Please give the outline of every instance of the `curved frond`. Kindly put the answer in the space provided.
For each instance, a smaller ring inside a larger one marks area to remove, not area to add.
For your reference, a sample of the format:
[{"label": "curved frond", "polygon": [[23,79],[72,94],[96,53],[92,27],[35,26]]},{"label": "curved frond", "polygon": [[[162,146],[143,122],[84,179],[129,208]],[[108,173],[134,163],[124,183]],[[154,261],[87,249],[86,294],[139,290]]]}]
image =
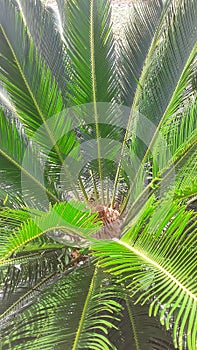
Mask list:
[{"label": "curved frond", "polygon": [[[191,102],[187,103],[185,108],[181,111],[173,116],[170,121],[163,125],[161,131],[164,140],[163,145],[158,139],[153,150],[152,172],[153,174],[153,179],[155,176],[159,178],[163,175],[163,177],[160,182],[162,185],[162,182],[166,183],[166,190],[170,190],[172,187],[174,192],[181,191],[186,193],[185,190],[189,191],[189,187],[192,188],[195,181],[196,167],[197,153],[196,155],[197,143],[197,121],[196,117],[197,107],[197,100],[195,99]],[[173,171],[175,172],[173,181],[170,184],[170,176]]]},{"label": "curved frond", "polygon": [[[147,154],[146,162],[142,161],[139,167],[135,166],[135,156],[133,157],[133,150],[131,147],[130,158],[131,169],[134,168],[133,175],[134,179],[128,192],[129,207],[127,221],[129,221],[130,216],[133,216],[133,209],[138,202],[144,203],[152,192],[159,193],[161,188],[163,192],[172,191],[172,195],[178,191],[182,191],[186,193],[184,189],[185,188],[189,189],[195,181],[196,165],[197,130],[197,122],[196,115],[197,101],[195,95],[192,98],[187,100],[184,107],[182,106],[178,112],[174,114],[164,122],[154,143],[150,148],[150,155]],[[142,124],[140,127],[140,133],[146,139],[148,133],[144,130]]]},{"label": "curved frond", "polygon": [[84,266],[62,277],[58,282],[54,283],[40,294],[39,298],[28,310],[22,309],[17,316],[17,323],[12,321],[4,324],[4,331],[1,337],[1,341],[4,347],[11,342],[12,349],[22,349],[25,343],[26,349],[36,349],[41,348],[50,349],[54,346],[58,346],[58,349],[65,349],[65,346],[71,350],[88,348],[95,349],[116,349],[107,338],[107,333],[108,329],[113,327],[114,314],[118,314],[121,310],[121,306],[115,299],[117,293],[116,287],[109,284],[109,281],[101,271],[91,266]]},{"label": "curved frond", "polygon": [[195,58],[196,54],[196,18],[195,14],[196,4],[196,0],[184,0],[177,3],[172,1],[170,6],[167,10],[161,26],[156,34],[153,42],[154,46],[154,52],[150,51],[150,57],[148,57],[141,76],[140,83],[143,87],[143,90],[139,87],[140,94],[136,93],[136,96],[133,107],[139,106],[141,113],[151,119],[156,125],[166,118],[168,113],[173,113],[177,110],[171,107],[179,105],[181,98],[181,94],[188,83],[188,80],[191,75],[191,65]]},{"label": "curved frond", "polygon": [[1,300],[0,307],[0,323],[5,321],[7,318],[12,317],[18,313],[22,305],[27,307],[38,294],[38,292],[44,289],[49,282],[57,278],[60,272],[69,267],[70,260],[69,250],[64,248],[56,247],[47,248],[47,243],[42,249],[33,250],[34,246],[31,247],[32,251],[22,253],[17,256],[6,261],[0,267]]},{"label": "curved frond", "polygon": [[[189,192],[195,189],[196,187],[196,182],[197,162],[197,141],[195,143],[191,144],[191,148],[186,152],[185,153],[183,157],[181,158],[176,167],[176,181],[175,183],[176,189],[179,193],[183,193],[189,191]],[[196,135],[196,140],[197,140],[197,136]]]},{"label": "curved frond", "polygon": [[196,347],[197,335],[196,319],[197,309],[196,266],[196,229],[195,227],[196,215],[179,207],[174,204],[169,208],[168,201],[162,205],[157,207],[147,221],[147,217],[143,221],[143,225],[139,226],[138,222],[127,231],[120,240],[112,241],[105,241],[94,245],[93,249],[96,255],[103,258],[101,261],[101,266],[106,267],[109,272],[117,276],[119,281],[124,281],[132,296],[141,293],[136,302],[143,304],[148,301],[150,305],[149,314],[156,316],[161,308],[160,321],[169,330],[172,315],[174,320],[173,325],[174,342],[175,346],[183,350],[183,340],[186,335],[187,339],[188,350],[192,350]]},{"label": "curved frond", "polygon": [[[18,13],[15,7],[10,0],[8,1],[3,0],[1,4],[0,23],[0,79],[2,80],[7,91],[18,112],[18,116],[21,120],[27,132],[31,135],[40,125],[44,124],[49,117],[56,113],[60,112],[63,106],[62,98],[56,83],[52,79],[50,71],[46,64],[41,58],[39,53],[36,49],[32,40],[28,35],[27,29],[24,24],[23,20]],[[50,132],[46,129],[50,139],[51,137]]]},{"label": "curved frond", "polygon": [[[111,349],[168,350],[177,347],[181,350],[195,350],[197,342],[197,305],[196,244],[197,230],[196,195],[197,151],[196,88],[197,48],[196,41],[197,25],[196,18],[197,0],[154,0],[136,4],[133,19],[129,21],[123,43],[119,46],[113,37],[110,0],[54,0],[52,7],[41,0],[0,0],[0,219],[0,342],[3,349],[82,349],[104,350]],[[151,318],[148,322],[144,315],[148,306]],[[173,334],[174,347],[168,338]],[[90,256],[96,256],[93,266]],[[158,319],[162,325],[157,327]],[[163,334],[162,326],[167,329]]]},{"label": "curved frond", "polygon": [[30,212],[24,208],[24,210],[16,210],[11,208],[3,207],[4,208],[0,208],[0,231],[4,230],[4,229],[8,230],[12,230],[15,228],[20,226],[24,221],[28,220],[31,216]]},{"label": "curved frond", "polygon": [[[173,113],[180,109],[181,104],[186,101],[188,96],[186,90],[191,83],[194,75],[196,51],[196,18],[195,14],[196,0],[189,1],[183,0],[178,3],[172,2],[170,6],[166,6],[165,11],[153,40],[139,81],[132,107],[135,113],[136,108],[139,112],[138,118],[133,117],[134,125],[132,132],[132,136],[127,131],[127,138],[125,138],[122,148],[122,154],[124,154],[125,145],[128,137],[132,137],[132,151],[141,160],[139,169],[135,171],[133,183],[128,192],[125,204],[133,202],[133,197],[129,198],[135,191],[134,187],[137,181],[142,192],[145,173],[144,168],[149,161],[149,158],[159,137],[159,133],[163,123],[169,118],[171,118]],[[133,115],[131,112],[128,124],[128,130],[130,127]],[[148,128],[148,132],[144,125],[145,120],[149,126],[149,120],[152,126]]]},{"label": "curved frond", "polygon": [[[0,177],[2,186],[4,190],[8,195],[12,201],[21,205],[26,201],[31,201],[31,194],[34,188],[39,188],[44,190],[53,200],[57,200],[56,196],[45,188],[42,179],[42,165],[33,146],[27,148],[28,141],[23,132],[23,130],[19,130],[15,124],[14,121],[9,119],[9,113],[6,113],[6,110],[2,109],[0,111],[0,156],[1,166]],[[26,165],[23,164],[23,157],[26,152]],[[26,182],[31,182],[31,186],[24,187]],[[37,196],[38,204],[39,200],[38,191],[36,190]],[[22,190],[22,174],[23,176],[23,193]],[[31,166],[32,162],[34,162],[34,167]]]},{"label": "curved frond", "polygon": [[37,211],[36,214],[32,213],[33,217],[26,221],[14,232],[2,237],[0,244],[1,249],[0,254],[0,262],[4,263],[5,259],[19,250],[23,249],[24,245],[41,236],[47,233],[48,236],[61,243],[73,246],[87,244],[88,238],[95,233],[101,228],[97,213],[93,213],[89,210],[85,210],[85,206],[81,203],[67,202],[69,203],[62,203],[56,204],[52,207],[46,213]]},{"label": "curved frond", "polygon": [[159,317],[155,318],[148,317],[148,305],[137,305],[126,295],[124,300],[119,301],[123,308],[123,310],[121,313],[120,321],[114,323],[117,325],[118,329],[116,330],[112,328],[109,332],[109,340],[114,344],[116,344],[117,349],[125,350],[129,349],[134,350],[175,350],[171,336],[171,332],[165,331],[164,327],[159,324]]},{"label": "curved frond", "polygon": [[[21,15],[22,15],[24,23],[39,53],[50,69],[51,75],[55,79],[61,93],[65,98],[67,76],[66,71],[66,57],[64,48],[64,44],[57,26],[53,18],[50,13],[44,5],[42,1],[38,0],[34,1],[34,0],[27,1],[23,0],[16,0]],[[58,51],[58,55],[56,54]]]},{"label": "curved frond", "polygon": [[131,106],[135,93],[136,88],[139,83],[139,80],[144,63],[152,40],[161,15],[163,4],[161,0],[155,0],[150,2],[140,2],[136,4],[132,10],[132,14],[130,14],[130,19],[125,29],[125,34],[119,48],[120,52],[120,66],[119,71],[121,83],[121,94],[124,102],[127,106]]}]

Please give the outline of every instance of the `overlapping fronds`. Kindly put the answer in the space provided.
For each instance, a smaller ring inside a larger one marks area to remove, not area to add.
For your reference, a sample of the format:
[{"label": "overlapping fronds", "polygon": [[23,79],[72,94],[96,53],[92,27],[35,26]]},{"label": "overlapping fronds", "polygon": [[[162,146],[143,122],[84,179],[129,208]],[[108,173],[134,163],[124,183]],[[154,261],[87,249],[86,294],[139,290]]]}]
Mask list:
[{"label": "overlapping fronds", "polygon": [[1,249],[0,255],[2,263],[3,261],[14,253],[23,248],[24,245],[41,236],[46,233],[55,240],[59,241],[66,244],[76,246],[88,239],[91,235],[99,230],[101,226],[97,218],[97,213],[93,213],[89,210],[85,210],[84,205],[80,203],[72,202],[67,203],[59,203],[50,208],[48,212],[40,212],[32,213],[33,217],[23,223],[16,231],[6,235],[6,236],[3,235],[0,243]]},{"label": "overlapping fronds", "polygon": [[[44,5],[42,1],[38,0],[34,1],[16,0],[17,7],[19,11],[23,18],[23,21],[29,33],[33,40],[34,44],[42,58],[46,63],[50,70],[52,76],[56,81],[61,92],[61,93],[65,98],[67,76],[66,73],[66,54],[64,48],[64,44],[59,30],[50,13]],[[56,54],[58,51],[58,55]]]},{"label": "overlapping fronds", "polygon": [[[53,200],[57,201],[57,197],[51,192],[47,190],[42,180],[43,167],[41,162],[37,155],[37,150],[30,145],[27,148],[28,141],[23,132],[23,130],[20,130],[14,122],[14,119],[10,119],[9,112],[1,108],[0,113],[0,152],[1,168],[0,175],[2,187],[7,194],[13,204],[22,203],[27,198],[31,201],[31,191],[33,194],[34,186],[37,194],[37,205],[39,201],[39,191],[36,189],[43,189]],[[23,162],[24,158],[24,154],[26,154],[25,163]],[[22,178],[23,180],[23,193],[22,190]],[[29,182],[32,185],[29,187]],[[33,161],[34,166],[31,165]]]},{"label": "overlapping fronds", "polygon": [[196,18],[195,14],[196,6],[196,0],[189,1],[185,0],[178,2],[172,1],[165,14],[165,18],[159,27],[153,42],[154,48],[154,52],[150,51],[143,69],[142,75],[140,79],[140,83],[143,87],[143,89],[139,86],[135,98],[133,107],[139,106],[140,112],[156,124],[160,123],[160,120],[166,119],[169,113],[174,113],[181,102],[184,89],[188,85],[188,81],[191,77],[191,71],[193,62],[196,56]]},{"label": "overlapping fronds", "polygon": [[197,313],[196,280],[196,230],[195,226],[196,214],[189,211],[185,211],[184,207],[180,208],[175,204],[171,205],[166,201],[156,208],[151,215],[149,207],[143,214],[142,220],[139,226],[140,219],[124,234],[121,240],[101,242],[93,246],[96,255],[102,258],[100,265],[104,267],[111,273],[117,276],[119,281],[124,281],[132,296],[140,293],[136,301],[142,304],[148,301],[150,304],[149,314],[155,316],[159,313],[161,323],[169,330],[173,316],[173,335],[175,347],[183,348],[184,338],[186,335],[188,349],[195,349],[197,337],[197,321],[196,317]]},{"label": "overlapping fronds", "polygon": [[[50,71],[45,62],[41,57],[40,53],[36,49],[34,42],[29,36],[25,25],[20,15],[11,1],[8,2],[3,0],[1,4],[0,23],[0,73],[0,78],[9,94],[18,112],[18,118],[21,119],[26,130],[30,135],[52,115],[61,111],[63,107],[62,97],[57,85],[52,79]],[[50,138],[50,131],[47,130]]]},{"label": "overlapping fronds", "polygon": [[[44,346],[45,349],[50,349],[54,346],[58,346],[59,349],[65,349],[65,346],[70,349],[83,349],[87,348],[96,349],[116,349],[107,338],[107,333],[109,328],[113,327],[114,313],[118,314],[121,310],[121,305],[114,299],[117,297],[119,290],[117,286],[110,285],[110,282],[102,271],[87,265],[83,267],[73,272],[62,277],[60,281],[54,283],[41,294],[39,300],[35,302],[29,309],[18,313],[17,318],[17,323],[11,322],[4,326],[4,330],[1,341],[4,346],[10,343],[13,349],[22,349],[25,343],[26,349],[37,349]],[[12,332],[9,331],[11,326]]]},{"label": "overlapping fronds", "polygon": [[116,76],[115,55],[115,51],[111,26],[111,20],[109,2],[108,0],[94,1],[87,1],[83,0],[79,2],[71,1],[66,2],[65,9],[65,16],[64,33],[68,48],[68,55],[70,59],[71,71],[70,94],[72,105],[81,104],[91,102],[109,102],[115,98],[117,83]]},{"label": "overlapping fronds", "polygon": [[[54,10],[39,0],[1,0],[0,19],[0,149],[0,211],[0,340],[3,349],[91,349],[95,350],[129,348],[132,341],[134,349],[181,350],[195,350],[197,341],[196,214],[193,210],[197,191],[196,66],[197,0],[167,0],[163,6],[161,0],[145,1],[135,5],[126,29],[124,41],[120,44],[113,39],[110,0],[55,0]],[[162,334],[151,318],[148,328],[144,311],[149,304],[149,314],[158,318],[168,331]],[[98,258],[93,267],[88,256],[90,252]],[[124,305],[122,329],[121,324],[120,304]],[[140,305],[132,305],[134,301],[143,304],[140,317]],[[172,331],[174,346],[168,339]],[[115,276],[102,272],[98,266]],[[124,314],[128,316],[125,326]],[[142,336],[140,326],[144,326]]]},{"label": "overlapping fronds", "polygon": [[0,315],[0,323],[8,317],[12,317],[19,312],[22,305],[26,305],[32,302],[33,298],[37,297],[39,292],[48,285],[49,281],[52,281],[58,277],[59,273],[69,267],[70,260],[69,250],[64,248],[58,247],[58,245],[53,244],[53,246],[45,243],[46,244],[39,247],[40,248],[32,246],[30,251],[19,254],[15,258],[11,258],[4,262],[0,267],[0,280],[2,288],[1,292]]},{"label": "overlapping fronds", "polygon": [[140,85],[139,80],[141,73],[147,54],[149,48],[152,40],[155,33],[156,28],[159,22],[163,6],[163,2],[159,0],[155,0],[150,3],[147,2],[134,4],[134,9],[132,9],[131,17],[126,26],[125,31],[124,37],[121,43],[120,48],[120,67],[121,91],[122,97],[125,104],[130,107],[132,103],[133,99],[135,95],[135,91],[138,84]]},{"label": "overlapping fronds", "polygon": [[121,312],[120,321],[115,323],[118,327],[118,330],[110,329],[109,334],[109,340],[114,344],[116,344],[117,349],[148,350],[175,350],[173,345],[173,341],[171,336],[171,332],[167,331],[165,332],[163,328],[159,323],[159,317],[153,318],[148,317],[148,305],[138,305],[134,304],[133,300],[127,296],[122,300],[118,300],[123,307],[123,311]]}]

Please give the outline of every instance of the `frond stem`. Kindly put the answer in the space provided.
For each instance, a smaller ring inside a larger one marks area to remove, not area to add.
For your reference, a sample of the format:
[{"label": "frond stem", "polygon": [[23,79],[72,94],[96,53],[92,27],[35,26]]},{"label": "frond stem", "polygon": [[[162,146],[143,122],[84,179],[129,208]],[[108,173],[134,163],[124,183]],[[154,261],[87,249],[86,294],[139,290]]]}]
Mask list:
[{"label": "frond stem", "polygon": [[101,189],[101,194],[103,203],[104,205],[104,198],[103,181],[102,170],[101,157],[100,136],[99,126],[98,119],[97,100],[96,95],[97,90],[95,64],[95,55],[94,50],[95,52],[94,43],[94,0],[91,0],[90,9],[90,41],[91,61],[91,69],[92,83],[93,97],[94,113],[96,128],[97,145],[98,151],[98,165]]}]

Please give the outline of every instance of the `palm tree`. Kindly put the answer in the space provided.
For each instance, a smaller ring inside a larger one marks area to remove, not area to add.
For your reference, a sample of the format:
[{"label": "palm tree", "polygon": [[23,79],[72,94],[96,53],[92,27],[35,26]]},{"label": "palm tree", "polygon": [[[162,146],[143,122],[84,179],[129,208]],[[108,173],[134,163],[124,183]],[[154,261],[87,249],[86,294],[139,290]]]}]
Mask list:
[{"label": "palm tree", "polygon": [[56,0],[53,8],[43,4],[40,0],[1,0],[0,23],[0,142],[1,180],[0,239],[0,305],[1,349],[8,349],[128,349],[196,349],[197,337],[196,214],[192,208],[197,194],[196,177],[197,152],[196,83],[196,24],[197,0],[167,0],[164,6],[161,0],[138,3],[125,29],[125,37],[121,42],[114,41],[111,20],[111,5],[109,0]]}]

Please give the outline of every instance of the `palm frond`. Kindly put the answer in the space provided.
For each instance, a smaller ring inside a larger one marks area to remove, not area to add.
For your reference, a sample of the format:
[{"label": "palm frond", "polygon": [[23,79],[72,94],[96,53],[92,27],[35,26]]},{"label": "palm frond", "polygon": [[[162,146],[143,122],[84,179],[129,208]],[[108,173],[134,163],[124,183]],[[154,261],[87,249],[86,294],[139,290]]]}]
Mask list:
[{"label": "palm frond", "polygon": [[41,236],[47,233],[49,237],[51,237],[61,243],[73,246],[81,245],[87,242],[91,235],[97,232],[102,227],[98,219],[98,213],[91,213],[90,209],[85,211],[85,207],[82,203],[70,202],[67,203],[59,203],[50,208],[48,212],[40,212],[32,213],[33,217],[26,221],[14,232],[12,231],[5,236],[3,235],[0,243],[1,249],[0,257],[3,264],[5,259],[24,247],[24,245]]},{"label": "palm frond", "polygon": [[[39,9],[36,10],[34,1],[32,4],[31,10],[24,22],[11,0],[10,0],[8,4],[5,0],[2,4],[2,9],[0,17],[1,29],[1,39],[0,50],[1,54],[0,58],[1,68],[0,78],[3,82],[5,90],[7,91],[17,113],[16,117],[20,119],[27,134],[32,137],[33,132],[37,131],[33,138],[34,143],[39,143],[42,147],[42,152],[44,152],[59,164],[64,165],[64,157],[71,148],[75,142],[73,133],[68,135],[68,122],[65,123],[65,115],[62,110],[64,106],[61,95],[61,92],[48,67],[45,58],[41,57],[42,52],[38,51],[37,42],[41,41],[40,46],[44,39],[41,27],[35,34],[37,38],[34,43],[27,27],[28,22],[32,32],[37,22],[30,24],[29,21],[32,14],[31,11],[35,11],[35,17],[38,21],[41,20]],[[44,22],[43,26],[46,32],[47,24]],[[10,20],[13,25],[7,25]],[[20,42],[24,44],[20,49]],[[24,16],[27,13],[24,7]],[[65,171],[68,175],[68,171],[65,166]],[[20,8],[24,6],[20,2]],[[52,49],[49,44],[48,50]],[[54,54],[49,54],[52,58]],[[59,129],[61,133],[57,134]]]},{"label": "palm frond", "polygon": [[[196,16],[197,0],[167,0],[164,5],[160,0],[137,4],[134,16],[128,23],[124,40],[120,47],[114,40],[111,24],[111,0],[55,0],[54,11],[39,0],[1,0],[0,23],[0,138],[0,302],[0,341],[3,349],[93,349],[97,350],[125,348],[167,350],[174,349],[168,338],[173,332],[174,346],[182,350],[194,350],[197,342],[196,254],[197,216],[195,212],[197,151],[196,96]],[[167,330],[164,337],[155,319],[150,319],[148,328],[144,312],[160,320]],[[87,255],[96,256],[96,260],[88,259]],[[140,326],[144,326],[144,334],[140,333]]]},{"label": "palm frond", "polygon": [[31,252],[20,254],[14,258],[7,260],[0,268],[1,297],[0,318],[1,320],[9,315],[9,312],[13,317],[13,313],[18,312],[18,308],[24,300],[27,305],[31,301],[35,294],[37,294],[35,290],[39,287],[39,290],[46,287],[46,283],[50,280],[57,278],[58,274],[68,267],[69,269],[70,257],[69,249],[61,248],[55,247],[57,248],[45,249],[44,248],[40,251],[32,250]]},{"label": "palm frond", "polygon": [[12,230],[15,228],[20,226],[24,221],[28,220],[31,216],[29,210],[16,210],[11,208],[3,207],[4,208],[0,208],[0,231],[2,231],[2,229]]},{"label": "palm frond", "polygon": [[73,76],[72,77],[70,85],[70,90],[71,102],[75,105],[92,102],[110,102],[115,95],[114,93],[116,86],[116,81],[115,76],[116,70],[115,65],[115,51],[110,21],[110,4],[108,0],[96,1],[86,1],[84,0],[76,2],[72,0],[65,4],[65,15],[66,19],[64,28],[65,34],[65,38],[68,48],[68,55],[70,58],[70,62]]},{"label": "palm frond", "polygon": [[[119,301],[123,308],[123,311],[121,312],[120,321],[115,322],[118,328],[118,330],[112,328],[109,332],[109,340],[114,344],[116,344],[117,349],[125,350],[129,349],[134,350],[145,350],[143,349],[152,350],[175,350],[171,336],[170,331],[165,331],[163,327],[159,324],[159,317],[155,318],[148,317],[148,305],[135,305],[132,299],[125,295],[125,298]],[[124,292],[122,292],[123,297]]]},{"label": "palm frond", "polygon": [[[66,59],[64,47],[60,32],[58,31],[58,27],[50,13],[44,5],[42,1],[38,0],[34,1],[32,0],[28,1],[28,3],[24,0],[17,0],[18,9],[23,18],[23,21],[29,33],[33,40],[34,44],[42,58],[46,63],[50,70],[52,76],[55,80],[61,92],[61,93],[65,98],[67,76],[66,71]],[[58,55],[56,54],[58,51]]]},{"label": "palm frond", "polygon": [[103,168],[101,160],[101,147],[100,143],[101,133],[99,122],[99,115],[97,105],[100,102],[110,102],[118,97],[118,86],[116,77],[115,54],[115,50],[111,25],[111,18],[110,3],[108,0],[94,1],[85,0],[78,2],[71,0],[65,4],[65,16],[66,18],[64,27],[65,39],[67,46],[67,50],[70,61],[71,76],[69,90],[71,105],[80,105],[89,103],[93,103],[92,123],[96,132],[97,144],[97,171],[100,181],[100,189],[102,202],[104,202]]},{"label": "palm frond", "polygon": [[196,181],[197,160],[197,142],[196,142],[192,144],[191,143],[191,148],[187,151],[177,164],[175,170],[176,168],[176,179],[175,184],[176,190],[181,191],[179,192],[184,192],[190,189],[191,191],[195,189]]},{"label": "palm frond", "polygon": [[[133,106],[142,106],[143,101],[146,102],[142,110],[140,107],[140,112],[152,120],[154,124],[158,124],[161,118],[165,118],[169,110],[172,115],[172,106],[180,103],[181,93],[187,85],[191,72],[190,68],[196,54],[196,38],[195,34],[196,30],[196,23],[195,16],[196,0],[188,1],[189,0],[184,0],[176,4],[172,2],[170,7],[167,9],[165,18],[163,19],[162,30],[160,26],[155,36],[154,43],[154,47],[155,53],[151,52],[151,57],[148,57],[139,83],[143,86],[143,90],[139,87],[141,94],[136,94],[137,98]],[[156,38],[159,42],[155,42]],[[152,79],[148,80],[150,76]]]},{"label": "palm frond", "polygon": [[[191,186],[195,176],[195,163],[196,157],[195,155],[197,135],[196,108],[196,97],[194,96],[186,102],[185,107],[182,106],[178,111],[169,118],[164,121],[154,142],[150,147],[149,151],[149,155],[147,154],[146,162],[142,161],[139,166],[137,165],[133,167],[133,185],[132,183],[127,196],[130,207],[129,211],[132,212],[135,205],[142,197],[146,200],[149,193],[155,192],[159,193],[159,189],[176,191],[179,187],[180,178],[182,183],[189,181]],[[138,130],[143,140],[147,140],[148,134],[143,128],[142,124]],[[131,149],[130,164],[135,164],[133,158],[133,149]],[[149,175],[149,181],[146,180],[148,173]],[[145,121],[146,120],[141,117],[141,120]],[[186,184],[187,189],[190,184]],[[184,191],[183,185],[182,190]]]},{"label": "palm frond", "polygon": [[[60,112],[63,106],[62,98],[56,83],[52,79],[50,71],[46,64],[41,58],[33,43],[32,39],[28,36],[27,29],[24,24],[23,20],[18,13],[15,7],[10,0],[9,2],[2,0],[1,7],[0,21],[1,25],[0,34],[0,50],[1,56],[0,63],[1,65],[0,78],[4,82],[4,86],[8,93],[18,112],[18,116],[21,120],[27,132],[31,135],[40,125],[45,124],[47,119],[54,114]],[[46,128],[46,129],[51,139],[50,131]]]},{"label": "palm frond", "polygon": [[[162,126],[160,131],[163,137],[167,144],[170,153],[173,158],[173,162],[179,158],[178,154],[181,155],[181,149],[186,149],[188,144],[190,144],[192,139],[195,138],[195,135],[197,127],[196,113],[197,111],[197,98],[195,98],[190,101],[189,100],[185,106],[186,107],[182,107],[181,111],[177,112],[177,113],[172,115],[171,118],[166,121]],[[161,146],[161,143],[159,146],[155,146],[155,148]]]},{"label": "palm frond", "polygon": [[[126,148],[127,140],[132,137],[132,154],[140,160],[138,165],[134,165],[133,176],[133,181],[128,191],[122,210],[126,207],[127,203],[133,203],[143,190],[146,174],[146,169],[147,163],[151,162],[151,152],[154,152],[155,143],[160,137],[159,133],[163,123],[175,113],[179,109],[183,101],[187,101],[189,94],[185,93],[193,78],[195,66],[194,62],[196,54],[196,43],[194,34],[196,29],[195,10],[195,0],[186,5],[187,1],[182,1],[178,4],[172,3],[171,5],[167,4],[160,22],[151,45],[138,85],[132,107],[132,111],[128,120],[127,132],[122,147],[122,156]],[[136,164],[132,156],[130,163]],[[139,112],[136,118],[136,108]],[[187,35],[191,41],[187,42]],[[183,46],[182,37],[185,41]],[[169,160],[169,155],[165,160]],[[165,150],[162,154],[166,155]],[[178,70],[176,67],[178,61]]]},{"label": "palm frond", "polygon": [[[177,189],[184,191],[184,186],[188,191],[189,186],[194,182],[196,168],[195,164],[196,158],[197,136],[197,125],[196,114],[197,102],[195,98],[193,101],[187,103],[185,108],[182,108],[182,111],[172,116],[172,118],[165,124],[161,128],[162,141],[158,139],[155,144],[153,151],[152,169],[153,177],[163,177],[160,182],[168,183],[166,189],[174,188],[175,193]],[[172,183],[170,185],[170,177],[173,172],[175,173]]]},{"label": "palm frond", "polygon": [[[183,340],[186,335],[187,339],[187,345],[189,350],[193,350],[196,346],[197,334],[196,322],[197,302],[196,293],[197,291],[195,282],[196,278],[196,230],[195,226],[196,214],[188,211],[184,211],[184,207],[180,208],[175,204],[169,208],[168,200],[154,210],[147,223],[147,216],[141,231],[138,222],[126,232],[120,240],[112,241],[104,241],[93,246],[96,255],[103,258],[100,265],[107,268],[109,272],[117,276],[119,281],[124,281],[132,296],[141,293],[136,302],[143,304],[148,301],[150,305],[150,315],[157,315],[161,306],[160,321],[169,330],[172,315],[174,319],[173,330],[174,346],[183,349]],[[187,225],[191,226],[188,232]]]},{"label": "palm frond", "polygon": [[[179,197],[182,191],[186,196],[186,192],[191,195],[195,188],[196,161],[197,159],[196,151],[197,143],[197,129],[196,112],[197,104],[196,97],[186,104],[186,107],[176,114],[172,116],[172,118],[162,126],[161,131],[163,137],[167,144],[168,153],[167,157],[165,151],[160,142],[156,143],[154,150],[155,150],[154,160],[152,165],[153,173],[157,174],[158,178],[162,172],[161,170],[158,175],[158,168],[164,168],[163,173],[167,172],[164,176],[163,181],[168,181],[169,187],[166,188],[170,189],[170,174],[174,171],[174,178],[171,185],[175,192],[179,191]],[[159,152],[161,156],[157,156]]]},{"label": "palm frond", "polygon": [[[40,295],[39,300],[34,303],[28,310],[23,309],[17,314],[18,323],[12,321],[4,325],[4,332],[1,337],[1,341],[4,347],[10,343],[13,349],[22,349],[25,343],[26,349],[36,349],[44,346],[46,350],[52,347],[57,345],[59,349],[65,349],[65,346],[70,349],[83,349],[87,348],[96,349],[115,349],[115,347],[111,344],[107,338],[107,329],[113,327],[113,314],[118,314],[122,308],[115,299],[117,292],[115,286],[111,286],[108,279],[106,279],[106,275],[96,268],[84,266],[76,270],[71,274],[66,274],[60,280],[44,290]],[[35,332],[38,334],[34,337]]]},{"label": "palm frond", "polygon": [[[35,191],[36,200],[37,204],[43,202],[39,194],[41,189],[46,193],[54,200],[57,201],[56,195],[48,190],[45,186],[42,177],[43,172],[42,165],[35,149],[30,145],[27,148],[28,140],[24,135],[23,130],[18,129],[13,120],[10,120],[9,113],[2,109],[0,111],[0,148],[1,170],[0,175],[2,187],[12,201],[15,197],[15,205],[17,202],[21,205],[26,202],[33,205],[32,196],[33,192]],[[26,155],[24,164],[24,154]],[[34,165],[32,168],[32,161]]]},{"label": "palm frond", "polygon": [[144,2],[139,2],[139,4],[134,4],[134,8],[132,8],[132,13],[130,14],[130,18],[125,29],[124,37],[120,45],[119,52],[120,50],[120,67],[119,71],[121,82],[121,86],[122,98],[124,102],[127,106],[131,106],[135,93],[136,88],[139,83],[139,80],[144,63],[152,40],[157,26],[160,18],[163,5],[162,1],[158,0],[155,0],[150,3]]},{"label": "palm frond", "polygon": [[[115,178],[114,191],[115,192],[124,155],[128,148],[127,144],[131,142],[132,144],[132,154],[134,154],[129,162],[134,165],[132,171],[134,173],[133,180],[127,194],[122,210],[123,212],[129,200],[132,202],[133,198],[129,198],[131,195],[136,182],[139,178],[141,183],[140,188],[145,176],[143,168],[147,162],[155,140],[159,132],[159,126],[162,122],[163,115],[154,110],[154,103],[157,104],[156,100],[160,94],[159,90],[160,86],[160,81],[162,78],[165,85],[165,80],[162,75],[169,74],[170,70],[165,65],[168,58],[171,59],[174,54],[167,49],[170,42],[170,33],[174,30],[176,37],[176,23],[173,22],[174,18],[172,14],[178,6],[168,0],[165,5],[155,34],[150,47],[139,81],[129,115],[121,151],[121,161],[117,169],[117,173]],[[180,70],[180,75],[177,79],[176,83],[181,86],[182,92],[188,85],[188,76],[192,76],[190,67],[193,63],[195,52],[194,48],[195,44],[194,36],[192,36],[190,48],[188,48],[187,57]],[[162,41],[167,41],[166,46],[159,47],[157,46],[162,36]],[[194,31],[195,25],[194,16],[193,21],[188,29],[192,32],[192,25]],[[184,69],[188,72],[183,75],[183,79],[177,80],[181,77]],[[180,39],[179,35],[177,35],[177,44]],[[149,91],[154,96],[148,96]],[[136,165],[136,158],[140,159]],[[165,19],[169,17],[169,23]],[[158,62],[158,60],[164,61],[164,63]],[[152,104],[149,110],[148,104]],[[162,77],[159,76],[161,70]],[[179,20],[181,23],[181,14]],[[176,58],[173,63],[176,64]],[[165,89],[161,90],[163,94]],[[165,98],[169,95],[166,93]],[[148,77],[150,77],[150,85],[149,81]],[[185,86],[182,81],[184,79]],[[159,81],[156,83],[156,78]],[[169,79],[167,79],[166,86],[167,84]],[[148,94],[146,91],[147,87]]]}]

